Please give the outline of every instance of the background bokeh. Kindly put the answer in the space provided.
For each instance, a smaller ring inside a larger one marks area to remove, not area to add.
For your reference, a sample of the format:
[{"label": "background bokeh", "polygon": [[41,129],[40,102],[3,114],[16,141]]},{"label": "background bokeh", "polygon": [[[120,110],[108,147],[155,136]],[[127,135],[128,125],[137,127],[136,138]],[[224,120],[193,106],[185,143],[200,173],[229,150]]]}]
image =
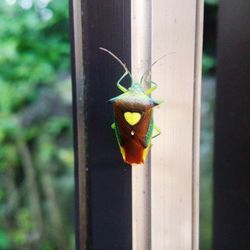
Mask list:
[{"label": "background bokeh", "polygon": [[[74,248],[74,202],[73,151],[71,109],[70,47],[69,34],[68,0],[1,0],[0,5],[0,250],[19,249],[69,250]],[[203,75],[201,125],[201,196],[200,250],[211,250],[212,230],[212,172],[213,150],[213,117],[215,90],[215,65],[216,25],[218,4],[217,0],[205,0]]]},{"label": "background bokeh", "polygon": [[214,121],[215,96],[216,78],[216,49],[217,27],[217,16],[219,4],[217,0],[205,0],[204,13],[204,26],[203,49],[203,69],[202,86],[201,109],[201,137],[200,160],[200,250],[212,250],[212,233],[213,227],[212,223],[213,219],[213,167]]},{"label": "background bokeh", "polygon": [[68,0],[0,0],[0,7],[0,249],[54,249],[69,250],[74,248],[74,192],[72,135],[71,104],[70,53],[68,15]]}]

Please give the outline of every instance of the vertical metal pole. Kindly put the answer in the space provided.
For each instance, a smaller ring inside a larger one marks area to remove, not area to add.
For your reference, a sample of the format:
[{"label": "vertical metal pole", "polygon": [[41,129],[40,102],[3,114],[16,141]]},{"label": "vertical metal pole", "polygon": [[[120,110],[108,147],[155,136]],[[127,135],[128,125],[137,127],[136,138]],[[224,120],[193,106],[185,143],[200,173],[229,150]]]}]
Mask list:
[{"label": "vertical metal pole", "polygon": [[86,156],[84,144],[85,138],[85,128],[84,123],[85,119],[84,112],[84,74],[83,63],[82,30],[82,19],[81,15],[82,11],[81,0],[71,0],[70,3],[71,32],[71,39],[72,69],[72,77],[73,99],[73,115],[74,137],[75,166],[75,178],[76,220],[76,249],[81,250],[87,249],[87,225],[86,182]]},{"label": "vertical metal pole", "polygon": [[[150,155],[144,166],[137,166],[139,165],[132,166],[132,200],[133,236],[133,250],[144,250],[151,249],[151,184],[150,161]],[[132,18],[131,23],[132,39],[132,43],[131,47],[132,51],[132,74],[135,80],[139,81],[144,72],[150,67],[151,63],[151,0],[132,0]]]},{"label": "vertical metal pole", "polygon": [[192,171],[193,174],[192,179],[192,250],[199,250],[199,210],[200,208],[199,203],[200,181],[200,120],[201,98],[202,59],[203,37],[203,28],[204,8],[204,4],[203,0],[196,0],[196,9],[195,32],[195,47],[194,70],[193,109],[193,148]]},{"label": "vertical metal pole", "polygon": [[152,61],[164,55],[168,56],[152,69],[152,80],[159,84],[155,95],[164,102],[154,114],[155,121],[163,133],[157,138],[151,151],[151,201],[152,249],[198,250],[199,182],[199,125],[201,65],[203,0],[183,0],[179,1],[169,0],[153,0],[152,5]]},{"label": "vertical metal pole", "polygon": [[123,1],[111,0],[104,1],[94,0],[71,0],[71,12],[73,33],[72,38],[73,69],[72,74],[73,78],[75,141],[77,215],[77,249],[116,249],[123,250],[132,249],[132,228],[131,167],[123,163],[119,151],[114,133],[110,127],[113,120],[113,114],[111,105],[107,103],[108,99],[118,94],[115,83],[123,72],[120,66],[111,57],[100,51],[98,47],[104,47],[112,51],[130,66],[131,57],[130,42],[130,28],[131,14],[130,1],[122,0]]},{"label": "vertical metal pole", "polygon": [[250,60],[250,32],[249,28],[250,18],[250,2],[242,0],[237,1],[229,0],[220,1],[218,29],[218,41],[217,45],[218,57],[216,99],[215,122],[215,141],[214,164],[214,189],[213,250],[250,249],[250,243],[249,239],[250,231],[250,170],[249,166],[250,162],[250,78],[249,70]]}]

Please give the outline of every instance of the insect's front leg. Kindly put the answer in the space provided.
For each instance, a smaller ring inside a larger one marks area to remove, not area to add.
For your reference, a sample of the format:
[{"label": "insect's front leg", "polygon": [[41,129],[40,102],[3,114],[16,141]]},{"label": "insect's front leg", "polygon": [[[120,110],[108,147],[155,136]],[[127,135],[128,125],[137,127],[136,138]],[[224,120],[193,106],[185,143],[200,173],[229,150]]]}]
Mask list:
[{"label": "insect's front leg", "polygon": [[150,78],[151,77],[151,73],[148,73],[146,77],[144,77],[142,76],[141,80],[141,84],[144,80],[145,82],[146,83],[151,85],[152,83],[154,86],[146,90],[145,93],[146,95],[150,95],[157,87],[157,83],[153,82]]},{"label": "insect's front leg", "polygon": [[145,93],[146,95],[150,95],[156,88],[157,90],[157,84],[155,82],[151,81],[149,82],[152,84],[154,84],[154,86],[146,90]]},{"label": "insect's front leg", "polygon": [[156,131],[158,133],[151,137],[154,138],[155,138],[161,134],[161,130],[155,125],[154,124],[154,128]]},{"label": "insect's front leg", "polygon": [[117,84],[118,89],[125,93],[125,92],[129,91],[119,83],[130,73],[127,71],[125,71],[125,72],[122,76],[117,82],[116,84]]}]

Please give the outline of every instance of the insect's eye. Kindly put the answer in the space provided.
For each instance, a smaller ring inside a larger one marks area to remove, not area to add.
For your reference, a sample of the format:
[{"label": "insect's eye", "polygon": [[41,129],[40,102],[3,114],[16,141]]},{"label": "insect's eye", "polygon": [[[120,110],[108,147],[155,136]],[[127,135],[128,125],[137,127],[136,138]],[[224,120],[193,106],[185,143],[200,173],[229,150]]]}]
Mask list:
[{"label": "insect's eye", "polygon": [[132,126],[136,125],[141,119],[142,115],[138,112],[124,112],[124,118],[128,124],[130,124]]}]

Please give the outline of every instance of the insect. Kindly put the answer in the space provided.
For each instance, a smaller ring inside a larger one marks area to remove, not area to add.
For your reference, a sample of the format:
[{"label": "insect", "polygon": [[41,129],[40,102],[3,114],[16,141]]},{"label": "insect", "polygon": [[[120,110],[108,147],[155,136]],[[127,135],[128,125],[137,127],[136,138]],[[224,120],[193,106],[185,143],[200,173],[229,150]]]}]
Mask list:
[{"label": "insect", "polygon": [[[159,128],[154,124],[153,117],[153,108],[161,103],[153,99],[150,95],[157,87],[156,83],[152,82],[149,78],[152,66],[159,60],[154,62],[148,70],[143,74],[139,83],[134,81],[130,72],[122,61],[110,51],[104,48],[99,48],[106,52],[116,59],[121,64],[125,71],[124,73],[116,83],[118,88],[122,93],[122,94],[109,100],[112,103],[114,112],[114,122],[111,126],[115,133],[124,162],[131,164],[140,164],[144,163],[151,145],[151,140],[160,134]],[[121,85],[121,81],[128,76],[131,78],[131,85],[128,89]],[[144,91],[142,84],[145,82],[150,82],[153,86]],[[153,135],[154,130],[157,132]]]}]

